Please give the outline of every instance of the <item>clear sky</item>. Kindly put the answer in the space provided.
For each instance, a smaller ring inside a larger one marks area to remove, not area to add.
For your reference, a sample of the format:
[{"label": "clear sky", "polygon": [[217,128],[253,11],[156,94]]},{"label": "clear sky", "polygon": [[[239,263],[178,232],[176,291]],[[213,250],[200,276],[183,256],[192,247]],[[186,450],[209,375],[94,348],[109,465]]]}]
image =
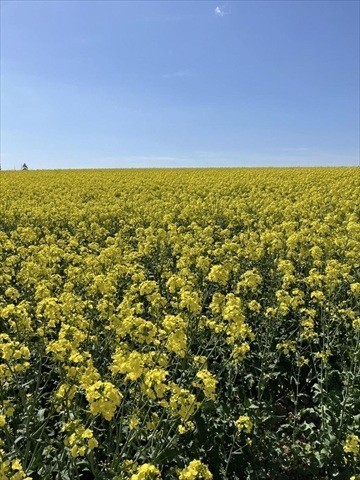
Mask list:
[{"label": "clear sky", "polygon": [[19,168],[24,161],[31,169],[58,168],[260,166],[357,165],[359,158],[359,1],[316,1],[171,1],[1,1],[1,8],[1,145],[3,169]]}]

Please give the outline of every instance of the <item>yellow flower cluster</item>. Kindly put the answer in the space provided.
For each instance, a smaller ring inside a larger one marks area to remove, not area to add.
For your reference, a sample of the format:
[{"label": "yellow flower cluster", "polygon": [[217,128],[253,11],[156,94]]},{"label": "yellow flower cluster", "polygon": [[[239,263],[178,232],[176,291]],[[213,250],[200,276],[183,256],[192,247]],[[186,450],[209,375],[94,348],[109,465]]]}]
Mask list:
[{"label": "yellow flower cluster", "polygon": [[187,325],[185,320],[180,316],[167,315],[163,321],[164,335],[166,339],[166,348],[179,356],[183,358],[186,353],[187,340],[186,331]]},{"label": "yellow flower cluster", "polygon": [[155,466],[151,464],[146,463],[137,468],[137,472],[132,475],[130,480],[145,480],[160,479],[160,471]]},{"label": "yellow flower cluster", "polygon": [[198,405],[195,394],[191,393],[188,389],[180,387],[172,383],[171,388],[171,395],[168,403],[170,409],[175,416],[179,416],[182,420],[186,422],[195,412]]},{"label": "yellow flower cluster", "polygon": [[8,378],[12,376],[12,372],[22,372],[28,369],[30,366],[29,360],[30,356],[30,352],[28,347],[15,340],[12,340],[10,336],[4,333],[5,334],[0,334],[0,357],[4,363],[0,364],[0,381]]},{"label": "yellow flower cluster", "polygon": [[116,408],[119,406],[122,398],[121,394],[118,390],[111,382],[107,382],[97,381],[86,389],[85,394],[90,406],[91,414],[95,416],[100,414],[108,421],[112,419],[115,413]]},{"label": "yellow flower cluster", "polygon": [[6,459],[6,456],[4,451],[0,449],[0,480],[32,480],[32,478],[26,475],[19,459],[9,460]]},{"label": "yellow flower cluster", "polygon": [[193,381],[193,385],[198,387],[203,390],[205,397],[212,400],[215,400],[216,393],[215,395],[216,386],[218,382],[216,378],[206,369],[203,369],[196,373],[196,378],[201,381]]},{"label": "yellow flower cluster", "polygon": [[65,440],[65,445],[69,447],[71,456],[74,458],[78,456],[84,456],[87,451],[91,451],[98,446],[98,441],[94,438],[92,430],[84,427],[80,420],[75,420],[66,424],[61,430],[67,432],[67,436]]},{"label": "yellow flower cluster", "polygon": [[296,351],[296,342],[292,341],[286,341],[284,342],[279,343],[276,345],[276,349],[281,351],[285,356],[290,356],[290,353]]},{"label": "yellow flower cluster", "polygon": [[358,436],[356,435],[348,435],[344,444],[343,449],[345,453],[352,455],[354,459],[357,459],[359,455],[360,449],[360,441]]},{"label": "yellow flower cluster", "polygon": [[[10,418],[14,415],[15,408],[14,407],[8,400],[4,400],[3,404],[0,404],[0,429],[6,425],[7,423],[7,417]],[[2,441],[0,437],[0,446],[2,445]]]},{"label": "yellow flower cluster", "polygon": [[251,419],[248,416],[244,415],[242,416],[241,416],[235,421],[235,425],[237,429],[240,433],[243,431],[247,433],[251,433],[253,426]]},{"label": "yellow flower cluster", "polygon": [[203,464],[200,460],[192,460],[188,466],[179,472],[178,477],[179,480],[211,480],[213,477],[207,466]]}]

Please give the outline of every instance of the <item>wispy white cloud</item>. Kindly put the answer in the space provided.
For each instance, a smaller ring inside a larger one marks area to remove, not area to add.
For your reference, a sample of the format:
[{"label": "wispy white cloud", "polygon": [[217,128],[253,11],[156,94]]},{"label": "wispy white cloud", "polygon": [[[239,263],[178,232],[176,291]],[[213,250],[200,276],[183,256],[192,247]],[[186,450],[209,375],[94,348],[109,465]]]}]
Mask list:
[{"label": "wispy white cloud", "polygon": [[227,9],[223,6],[217,6],[214,11],[214,13],[216,16],[223,17],[229,14],[230,12],[226,10]]}]

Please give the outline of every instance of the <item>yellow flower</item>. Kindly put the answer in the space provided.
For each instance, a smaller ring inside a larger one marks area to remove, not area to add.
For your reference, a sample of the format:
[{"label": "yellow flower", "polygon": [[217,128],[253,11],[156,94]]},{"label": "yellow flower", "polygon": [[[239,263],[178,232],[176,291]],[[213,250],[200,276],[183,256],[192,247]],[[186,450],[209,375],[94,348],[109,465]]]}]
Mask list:
[{"label": "yellow flower", "polygon": [[100,414],[107,420],[111,420],[115,413],[116,408],[120,405],[122,398],[121,393],[114,386],[111,382],[107,382],[97,381],[96,383],[88,387],[85,391],[86,397],[90,405],[90,410],[93,416]]},{"label": "yellow flower", "polygon": [[214,376],[207,369],[203,369],[199,371],[198,371],[196,375],[197,378],[201,380],[201,382],[193,382],[193,385],[198,387],[203,390],[205,397],[212,400],[215,400],[216,396],[215,394],[216,386],[218,382]]},{"label": "yellow flower", "polygon": [[231,356],[231,359],[233,363],[239,363],[244,360],[244,359],[246,355],[250,349],[249,343],[245,342],[239,345],[234,345]]},{"label": "yellow flower", "polygon": [[191,313],[195,314],[200,312],[201,310],[201,305],[200,298],[199,294],[195,291],[191,291],[186,288],[182,288],[180,292],[180,296],[181,300],[179,305],[181,309],[187,310]]},{"label": "yellow flower", "polygon": [[156,429],[158,427],[159,423],[159,417],[157,413],[155,412],[153,412],[149,421],[146,422],[146,428],[151,431]]},{"label": "yellow flower", "polygon": [[21,465],[20,460],[16,459],[17,460],[12,461],[12,470],[22,470],[22,466]]},{"label": "yellow flower", "polygon": [[150,370],[145,373],[143,382],[141,386],[143,392],[151,399],[159,398],[158,399],[163,398],[165,393],[168,388],[168,386],[164,383],[168,374],[166,370],[159,368],[155,368]]},{"label": "yellow flower", "polygon": [[252,422],[249,417],[245,415],[246,416],[241,416],[235,421],[235,425],[237,429],[240,433],[243,431],[245,431],[247,433],[251,433],[253,425]]},{"label": "yellow flower", "polygon": [[315,353],[315,357],[321,360],[324,364],[327,363],[328,359],[331,354],[331,351],[327,349],[327,350]]},{"label": "yellow flower", "polygon": [[358,281],[357,283],[353,283],[350,285],[350,289],[352,293],[353,293],[355,297],[359,297],[360,295],[360,284]]},{"label": "yellow flower", "polygon": [[182,358],[185,357],[187,345],[187,337],[186,332],[187,322],[180,316],[168,315],[164,318],[163,323],[164,330],[166,333],[166,341],[165,345],[168,350],[173,352]]},{"label": "yellow flower", "polygon": [[161,477],[159,469],[153,465],[148,463],[146,463],[137,468],[137,472],[132,475],[130,480],[144,480],[161,479]]},{"label": "yellow flower", "polygon": [[359,441],[359,437],[356,435],[348,435],[344,444],[343,449],[345,453],[351,454],[356,460],[359,455],[359,447],[360,449]]},{"label": "yellow flower", "polygon": [[213,477],[207,466],[199,460],[192,460],[186,468],[178,472],[178,480],[212,480]]},{"label": "yellow flower", "polygon": [[296,365],[300,367],[304,365],[307,365],[309,363],[309,359],[308,359],[303,356],[298,356],[296,360]]},{"label": "yellow flower", "polygon": [[132,416],[129,421],[129,426],[131,430],[133,430],[137,428],[140,422],[140,419],[138,417],[134,416]]},{"label": "yellow flower", "polygon": [[188,422],[182,423],[178,426],[178,431],[180,435],[183,435],[189,431],[196,429],[195,428],[195,424],[192,422],[190,421],[186,421]]},{"label": "yellow flower", "polygon": [[316,302],[320,303],[324,302],[325,298],[325,296],[323,292],[318,290],[316,291],[311,292],[311,299],[312,299]]},{"label": "yellow flower", "polygon": [[254,293],[257,291],[259,286],[262,282],[262,278],[258,271],[255,269],[251,269],[253,270],[248,270],[242,275],[241,280],[237,285],[237,290],[238,292],[245,291],[250,291]]},{"label": "yellow flower", "polygon": [[249,302],[248,305],[249,310],[253,311],[258,313],[261,309],[261,306],[257,301],[253,300]]},{"label": "yellow flower", "polygon": [[94,448],[98,447],[98,441],[94,438],[90,438],[88,441],[88,446],[89,450],[93,450]]},{"label": "yellow flower", "polygon": [[145,369],[145,365],[149,365],[151,359],[149,355],[139,352],[135,350],[130,352],[127,351],[127,348],[118,348],[113,356],[113,364],[109,367],[113,374],[119,373],[126,374],[125,379],[128,380],[134,381],[141,377]]},{"label": "yellow flower", "polygon": [[354,329],[355,330],[356,330],[360,331],[360,318],[357,318],[352,321],[352,325]]},{"label": "yellow flower", "polygon": [[66,424],[62,427],[62,431],[68,432],[64,441],[65,445],[69,448],[71,457],[75,458],[79,456],[84,456],[87,452],[92,450],[98,447],[98,441],[94,438],[92,429],[86,429],[80,420],[75,420]]},{"label": "yellow flower", "polygon": [[15,459],[11,461],[6,459],[5,454],[4,456],[4,451],[0,449],[0,480],[32,480],[32,478],[26,475],[19,459]]},{"label": "yellow flower", "polygon": [[194,413],[198,405],[195,394],[190,393],[188,389],[182,388],[175,384],[171,384],[171,393],[169,401],[169,406],[174,415],[181,417],[182,420],[186,422]]},{"label": "yellow flower", "polygon": [[211,281],[218,284],[225,285],[227,282],[229,278],[229,270],[223,266],[221,265],[214,265],[211,269],[209,273],[207,278]]},{"label": "yellow flower", "polygon": [[288,340],[288,341],[283,342],[279,343],[276,345],[276,349],[282,351],[282,352],[285,356],[289,357],[291,352],[296,352],[296,342]]},{"label": "yellow flower", "polygon": [[213,294],[212,301],[210,305],[210,309],[211,309],[213,313],[220,314],[225,304],[225,296],[222,294],[218,292],[217,292]]}]

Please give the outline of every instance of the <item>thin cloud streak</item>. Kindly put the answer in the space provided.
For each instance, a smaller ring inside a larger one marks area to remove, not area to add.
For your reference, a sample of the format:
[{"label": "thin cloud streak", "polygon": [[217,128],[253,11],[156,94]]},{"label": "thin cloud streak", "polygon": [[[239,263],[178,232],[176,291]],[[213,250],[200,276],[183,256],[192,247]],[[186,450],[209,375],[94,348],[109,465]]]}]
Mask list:
[{"label": "thin cloud streak", "polygon": [[223,17],[229,14],[231,12],[226,11],[224,7],[217,6],[214,11],[215,15],[221,17]]},{"label": "thin cloud streak", "polygon": [[277,154],[256,153],[244,152],[198,151],[191,154],[167,156],[159,155],[120,156],[109,157],[95,160],[95,163],[105,165],[109,168],[220,168],[229,168],[274,167],[308,167],[312,166],[316,167],[335,166],[357,166],[357,160],[355,156],[329,153],[319,151],[310,155],[305,153],[302,157],[294,153],[275,155]]}]

